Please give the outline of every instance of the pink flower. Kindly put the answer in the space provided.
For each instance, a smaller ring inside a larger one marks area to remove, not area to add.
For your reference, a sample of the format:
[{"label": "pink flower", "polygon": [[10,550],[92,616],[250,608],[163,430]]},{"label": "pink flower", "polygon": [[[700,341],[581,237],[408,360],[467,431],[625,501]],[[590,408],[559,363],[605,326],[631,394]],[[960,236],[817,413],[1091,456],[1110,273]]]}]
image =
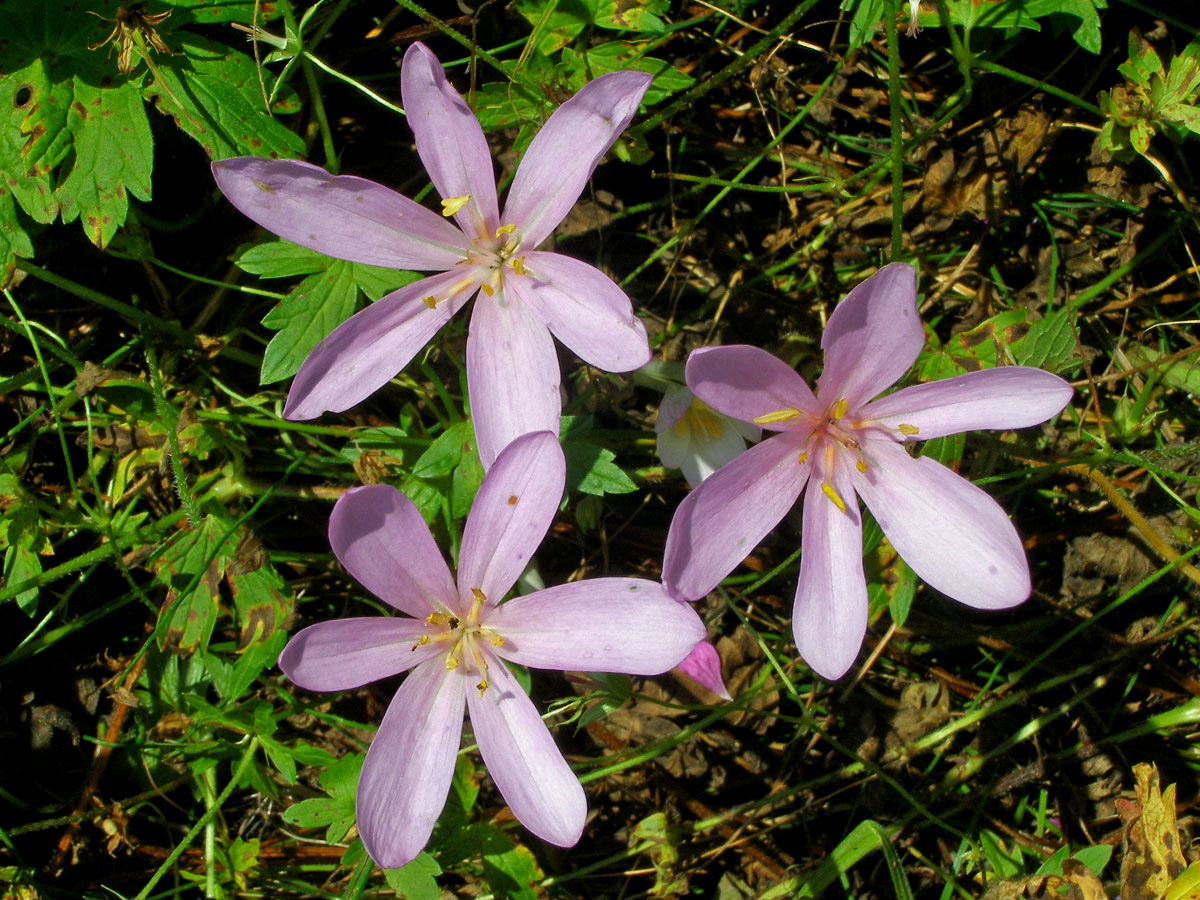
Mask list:
[{"label": "pink flower", "polygon": [[856,497],[861,496],[898,554],[932,587],[963,603],[981,609],[1003,609],[1020,603],[1031,593],[1028,565],[1017,533],[999,505],[983,491],[930,458],[909,457],[903,444],[975,429],[1013,429],[1039,424],[1060,411],[1072,395],[1070,385],[1050,373],[1026,367],[1004,367],[914,386],[872,400],[907,372],[925,343],[915,304],[915,269],[893,263],[853,289],[830,316],[821,343],[826,363],[815,394],[789,366],[762,350],[748,346],[726,346],[693,351],[685,368],[689,388],[713,409],[777,432],[717,471],[689,494],[675,513],[666,543],[663,582],[674,596],[695,600],[715,588],[785,515],[809,483],[803,506],[803,552],[793,615],[793,633],[800,654],[817,673],[834,680],[853,664],[866,630],[868,605],[862,562],[862,524]]},{"label": "pink flower", "polygon": [[595,267],[563,255],[536,250],[572,207],[597,164],[635,113],[652,76],[634,71],[611,72],[590,82],[554,112],[531,143],[515,175],[503,213],[499,212],[492,162],[481,127],[460,95],[450,86],[435,55],[418,42],[406,51],[401,72],[402,98],[422,162],[442,199],[442,216],[379,184],[352,176],[333,176],[306,162],[243,157],[213,163],[217,184],[232,204],[258,224],[295,243],[336,258],[378,266],[439,272],[383,297],[339,326],[314,348],[296,375],[284,410],[285,418],[308,419],[354,406],[394,377],[453,315],[477,293],[466,350],[468,389],[480,456],[486,468],[513,437],[536,430],[558,431],[560,370],[551,333],[587,362],[607,371],[626,372],[644,364],[651,356],[645,331],[623,290]]},{"label": "pink flower", "polygon": [[466,705],[482,758],[512,813],[536,836],[561,847],[576,843],[585,824],[586,803],[582,787],[562,757],[539,714],[503,661],[533,667],[646,675],[662,673],[681,661],[706,632],[694,610],[668,597],[660,584],[636,578],[604,578],[559,585],[499,604],[527,564],[550,525],[562,495],[566,466],[555,435],[542,432],[521,436],[500,453],[478,491],[464,529],[456,583],[415,505],[390,485],[375,485],[349,490],[336,504],[330,520],[330,542],[339,560],[364,587],[407,616],[354,618],[320,623],[299,631],[283,650],[278,664],[295,684],[313,691],[347,690],[411,669],[392,701],[365,759],[356,800],[358,829],[368,853],[381,867],[398,867],[413,859],[427,842],[451,784]]}]

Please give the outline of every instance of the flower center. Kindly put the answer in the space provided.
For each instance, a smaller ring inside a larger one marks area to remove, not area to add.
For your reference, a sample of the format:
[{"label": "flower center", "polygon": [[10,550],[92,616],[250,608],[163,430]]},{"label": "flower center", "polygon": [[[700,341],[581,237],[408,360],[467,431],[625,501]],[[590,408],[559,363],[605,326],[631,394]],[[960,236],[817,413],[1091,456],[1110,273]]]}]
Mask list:
[{"label": "flower center", "polygon": [[485,641],[497,647],[503,645],[504,639],[497,631],[482,624],[480,617],[487,599],[480,589],[472,588],[472,601],[464,619],[452,612],[432,612],[425,618],[426,631],[413,645],[412,649],[432,643],[449,643],[445,659],[446,669],[453,670],[463,666],[464,672],[476,672],[480,679],[476,686],[481,697],[489,685],[487,680],[488,664],[480,642]]},{"label": "flower center", "polygon": [[682,436],[690,434],[699,437],[706,435],[713,440],[720,438],[722,428],[721,423],[712,409],[699,398],[693,398],[686,411],[672,427]]}]

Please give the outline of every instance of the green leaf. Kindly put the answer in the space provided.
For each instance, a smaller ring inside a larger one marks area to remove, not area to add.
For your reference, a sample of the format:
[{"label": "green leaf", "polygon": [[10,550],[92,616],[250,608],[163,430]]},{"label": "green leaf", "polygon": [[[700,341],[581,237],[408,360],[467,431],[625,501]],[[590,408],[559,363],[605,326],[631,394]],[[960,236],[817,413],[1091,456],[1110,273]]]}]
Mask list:
[{"label": "green leaf", "polygon": [[1059,309],[1030,324],[1028,332],[1013,345],[1016,361],[1021,365],[1043,368],[1056,373],[1073,366],[1076,341],[1067,309]]},{"label": "green leaf", "polygon": [[[149,199],[152,141],[144,107],[139,98],[140,75],[115,77],[114,64],[102,53],[89,51],[86,46],[103,38],[103,22],[88,14],[82,0],[65,0],[50,5],[37,0],[7,0],[0,13],[0,101],[6,116],[0,135],[0,171],[18,206],[35,221],[48,224],[61,211],[64,222],[79,218],[90,240],[103,247],[126,219],[129,195]],[[12,230],[13,216],[4,214],[5,231],[22,243]],[[0,264],[10,266],[14,251],[10,245]]]},{"label": "green leaf", "polygon": [[155,102],[160,110],[174,117],[178,125],[198,142],[213,160],[242,155],[278,157],[301,157],[304,153],[304,142],[267,113],[255,61],[241,52],[196,35],[177,32],[180,39],[175,55],[156,59],[159,77],[147,82],[144,92],[145,97]]},{"label": "green leaf", "polygon": [[[28,258],[33,256],[33,246],[30,237],[22,226],[13,197],[12,191],[0,185],[0,288],[7,284],[15,269],[16,257]],[[3,179],[7,182],[9,176],[6,174]]]},{"label": "green leaf", "polygon": [[291,277],[319,273],[327,268],[331,258],[314,251],[284,240],[276,240],[244,247],[231,260],[243,271],[265,278]]},{"label": "green leaf", "polygon": [[218,596],[219,586],[228,558],[228,541],[225,537],[226,527],[210,514],[196,527],[179,532],[152,564],[156,579],[168,586],[166,616],[160,616],[157,633],[161,646],[185,653],[206,649],[215,624],[219,607]]},{"label": "green leaf", "polygon": [[654,79],[642,99],[644,105],[653,105],[672,93],[688,88],[695,82],[692,77],[674,67],[669,61],[643,56],[638,45],[623,41],[613,41],[590,48],[578,54],[569,48],[563,50],[561,67],[578,69],[580,81],[618,70],[632,70],[650,73]]},{"label": "green leaf", "polygon": [[568,441],[563,446],[567,469],[566,484],[568,489],[599,496],[609,493],[631,493],[638,487],[615,462],[615,453],[586,441]]},{"label": "green leaf", "polygon": [[[323,257],[325,269],[306,278],[263,318],[262,325],[278,331],[265,350],[259,384],[270,384],[292,376],[317,343],[353,314],[358,304],[359,289],[375,300],[386,291],[421,277],[414,273],[379,268]],[[308,264],[297,254],[288,259],[292,268]],[[275,272],[288,263],[280,261]]]},{"label": "green leaf", "polygon": [[257,3],[253,0],[180,0],[157,0],[154,7],[156,12],[160,6],[168,6],[173,8],[173,14],[164,27],[178,26],[193,23],[240,22],[248,25],[252,22],[257,10],[257,20],[260,24],[282,15],[281,4],[273,2]]},{"label": "green leaf", "polygon": [[464,450],[460,463],[454,469],[451,479],[450,504],[451,516],[455,519],[463,519],[468,513],[472,503],[485,474],[472,439]]},{"label": "green leaf", "polygon": [[129,192],[142,201],[149,201],[151,194],[150,180],[153,161],[153,143],[141,96],[135,84],[130,81],[113,88],[96,88],[77,79],[66,123],[72,137],[74,158],[67,175],[57,189],[63,223],[79,218],[89,239],[98,247],[104,248],[127,217]]},{"label": "green leaf", "polygon": [[435,878],[443,872],[436,860],[423,850],[418,856],[401,868],[384,870],[385,880],[401,900],[438,900],[440,893]]},{"label": "green leaf", "polygon": [[424,479],[435,478],[449,474],[462,460],[464,453],[473,446],[473,432],[468,422],[459,422],[448,427],[417,460],[412,469],[412,475]]},{"label": "green leaf", "polygon": [[1093,872],[1099,878],[1112,856],[1113,846],[1101,844],[1082,848],[1074,853],[1072,857],[1080,862]]},{"label": "green leaf", "polygon": [[[1184,391],[1194,396],[1200,396],[1200,364],[1195,357],[1191,356],[1154,368],[1158,378],[1164,385]],[[1126,355],[1133,367],[1148,366],[1157,362],[1165,355],[1159,351],[1142,344],[1132,344],[1126,351]]]},{"label": "green leaf", "polygon": [[485,878],[496,896],[505,900],[538,900],[539,895],[536,886],[544,876],[531,851],[523,845],[514,843],[507,835],[497,833],[485,845],[482,857]]},{"label": "green leaf", "polygon": [[308,799],[292,805],[282,813],[284,821],[292,825],[305,828],[327,827],[325,839],[328,843],[337,843],[344,839],[355,819],[355,793],[365,754],[360,753],[347,756],[323,772],[318,781],[329,797]]}]

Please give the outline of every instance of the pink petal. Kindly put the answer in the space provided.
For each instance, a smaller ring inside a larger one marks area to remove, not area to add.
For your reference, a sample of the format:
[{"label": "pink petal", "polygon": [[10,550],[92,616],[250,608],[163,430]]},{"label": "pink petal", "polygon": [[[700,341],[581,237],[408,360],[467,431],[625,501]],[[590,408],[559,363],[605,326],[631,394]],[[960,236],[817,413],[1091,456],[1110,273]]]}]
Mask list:
[{"label": "pink petal", "polygon": [[813,417],[820,418],[825,414],[803,378],[784,362],[760,348],[747,345],[728,345],[694,350],[689,356],[686,366],[686,377],[689,388],[708,405],[719,412],[736,419],[751,423],[756,418],[787,409],[796,409],[810,414],[762,426],[766,429],[811,432],[814,422]]},{"label": "pink petal", "polygon": [[480,589],[491,606],[499,603],[518,578],[547,532],[561,499],[565,480],[565,462],[556,434],[543,431],[520,436],[502,450],[485,477],[475,497],[464,529],[459,559],[458,581],[464,613],[470,606],[472,589]]},{"label": "pink petal", "polygon": [[899,444],[889,440],[872,440],[863,442],[863,457],[868,467],[866,474],[851,473],[855,486],[896,551],[925,582],[950,597],[975,608],[998,609],[1014,606],[1027,598],[1031,590],[1027,560],[1014,527],[998,504],[984,491],[930,458],[912,459]]},{"label": "pink petal", "polygon": [[481,692],[473,689],[466,694],[472,726],[481,756],[493,780],[515,817],[536,836],[556,846],[573,846],[581,836],[587,813],[586,798],[578,780],[567,765],[534,705],[501,661],[484,648],[488,661],[487,688]]},{"label": "pink petal", "polygon": [[792,624],[794,638],[801,657],[815,672],[830,680],[838,679],[850,668],[858,654],[867,627],[868,601],[862,561],[862,521],[853,487],[841,466],[836,466],[831,486],[846,508],[843,512],[814,479],[809,483],[804,502],[801,563]]},{"label": "pink petal", "polygon": [[[667,387],[660,403],[655,423],[656,433],[660,434],[671,429],[687,412],[695,395],[686,386],[677,384]],[[677,464],[667,463],[671,468],[678,468]]]},{"label": "pink petal", "polygon": [[218,186],[232,204],[248,218],[289,241],[332,257],[354,262],[397,269],[445,270],[466,257],[469,246],[462,233],[441,217],[404,196],[371,181],[353,176],[334,176],[319,167],[297,160],[276,160],[254,157],[240,157],[213,162],[212,171]]},{"label": "pink petal", "polygon": [[559,392],[560,375],[558,359],[550,333],[520,300],[509,296],[501,289],[492,297],[481,296],[473,311],[466,353],[469,401],[480,459],[485,469],[489,468],[501,450],[517,436],[534,431],[558,432],[561,403]]},{"label": "pink petal", "polygon": [[705,596],[748,555],[786,514],[802,490],[810,472],[810,465],[799,463],[800,445],[794,435],[785,433],[770,438],[751,448],[713,474],[687,496],[676,510],[668,533],[664,557],[663,583],[671,597],[694,600]]},{"label": "pink petal", "polygon": [[706,640],[697,643],[687,657],[679,663],[678,670],[711,692],[728,701],[733,699],[724,682],[721,672],[721,663],[719,655],[712,643]]},{"label": "pink petal", "polygon": [[633,312],[630,299],[610,278],[591,265],[557,253],[531,252],[523,258],[529,277],[511,276],[505,280],[505,290],[514,292],[559,340],[586,362],[607,372],[627,372],[646,364],[651,356],[645,326]]},{"label": "pink petal", "polygon": [[412,646],[425,630],[424,622],[407,618],[363,617],[333,620],[306,627],[292,637],[279,656],[278,665],[295,685],[313,691],[334,691],[349,690],[399,673],[446,651],[443,645]]},{"label": "pink petal", "polygon": [[329,538],[335,555],[356,580],[379,598],[416,619],[424,619],[430,612],[455,608],[458,590],[425,522],[411,501],[393,486],[378,484],[350,489],[339,498],[330,517]]},{"label": "pink petal", "polygon": [[648,73],[621,71],[600,76],[587,84],[554,112],[534,138],[521,161],[510,188],[503,217],[503,222],[515,224],[523,246],[532,250],[550,234],[574,204],[598,163],[635,114],[641,99],[653,79]]},{"label": "pink petal", "polygon": [[[923,440],[971,430],[1024,428],[1044,422],[1060,411],[1070,399],[1073,390],[1067,382],[1045,371],[1028,367],[1004,367],[977,371],[944,380],[911,386],[871,402],[857,413],[863,419],[877,420],[880,425],[895,431],[897,440]],[[912,426],[914,433],[896,431],[902,425]]]},{"label": "pink petal", "polygon": [[406,50],[401,69],[402,100],[415,140],[417,151],[436,189],[444,200],[468,195],[471,199],[453,216],[469,239],[491,238],[499,223],[494,171],[488,146],[479,123],[463,99],[448,83],[439,60],[422,44],[416,41]]},{"label": "pink petal", "polygon": [[852,411],[900,379],[910,368],[924,344],[924,333],[916,308],[916,273],[912,266],[898,263],[886,266],[854,288],[838,305],[828,319],[821,342],[825,355],[825,366],[818,382],[817,394],[826,406],[844,398]]},{"label": "pink petal", "polygon": [[[377,390],[403,369],[477,289],[480,282],[472,268],[438,274],[398,289],[365,308],[340,325],[320,342],[305,359],[293,381],[284,410],[284,417],[292,420],[316,418],[326,410],[341,411],[350,408]],[[430,308],[424,298],[436,298],[436,307]]]},{"label": "pink petal", "polygon": [[406,678],[393,699],[366,756],[357,788],[356,809],[358,831],[371,858],[383,868],[397,868],[412,860],[422,850],[445,803],[461,739],[464,698],[467,682],[463,672],[447,670],[441,659],[434,659],[414,669]]},{"label": "pink petal", "polygon": [[637,578],[595,578],[548,588],[504,603],[490,615],[488,622],[505,640],[496,652],[508,660],[535,668],[609,672],[645,675],[661,674],[679,663],[706,634],[703,623],[691,607],[669,598],[659,583]]}]

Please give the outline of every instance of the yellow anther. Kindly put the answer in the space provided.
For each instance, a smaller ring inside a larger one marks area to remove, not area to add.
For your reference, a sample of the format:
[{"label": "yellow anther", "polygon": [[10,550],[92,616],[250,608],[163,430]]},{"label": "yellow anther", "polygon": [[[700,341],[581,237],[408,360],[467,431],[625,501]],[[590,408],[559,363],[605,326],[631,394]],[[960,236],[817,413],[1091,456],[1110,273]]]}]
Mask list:
[{"label": "yellow anther", "polygon": [[508,224],[498,227],[495,231],[495,238],[498,239],[503,235],[514,233],[515,228],[515,224]]},{"label": "yellow anther", "polygon": [[798,459],[798,463],[802,465],[806,463],[808,456],[806,452],[800,452]]},{"label": "yellow anther", "polygon": [[452,655],[447,655],[445,663],[446,670],[453,670],[457,669],[459,662],[458,658]]},{"label": "yellow anther", "polygon": [[833,487],[828,483],[821,483],[821,490],[825,495],[838,509],[842,513],[846,513],[846,505]]},{"label": "yellow anther", "polygon": [[443,199],[441,203],[443,209],[442,214],[445,217],[450,217],[454,215],[464,207],[470,199],[470,194]]},{"label": "yellow anther", "polygon": [[490,641],[493,645],[498,647],[504,645],[504,640],[502,636],[498,634],[493,633],[490,638]]},{"label": "yellow anther", "polygon": [[868,468],[865,462],[861,459],[859,459],[856,464],[856,467],[859,472],[865,474]]},{"label": "yellow anther", "polygon": [[519,275],[524,275],[527,271],[523,263],[524,257],[520,257],[511,259],[511,264],[514,274]]},{"label": "yellow anther", "polygon": [[486,680],[481,680],[476,686],[478,690],[480,698],[482,698],[486,689],[490,686]]},{"label": "yellow anther", "polygon": [[425,306],[430,309],[434,309],[436,306],[436,298],[432,296],[426,296],[421,298]]},{"label": "yellow anther", "polygon": [[430,639],[428,634],[424,634],[413,644],[411,650],[415,651],[419,647],[428,644]]},{"label": "yellow anther", "polygon": [[752,420],[754,424],[763,425],[772,424],[789,420],[800,416],[801,412],[797,409],[793,408],[785,408],[756,417]]},{"label": "yellow anther", "polygon": [[474,601],[480,604],[486,603],[487,597],[479,588],[471,588],[471,593]]},{"label": "yellow anther", "polygon": [[844,398],[837,401],[832,408],[830,418],[834,421],[840,420],[845,415],[848,410],[848,401]]},{"label": "yellow anther", "polygon": [[910,436],[917,435],[919,431],[918,427],[908,424],[898,424],[898,429],[903,435]]},{"label": "yellow anther", "polygon": [[436,612],[432,612],[427,616],[425,620],[427,624],[438,626],[446,625],[451,621],[452,617],[444,613]]},{"label": "yellow anther", "polygon": [[488,284],[484,283],[480,285],[481,290],[489,297],[493,296],[495,292],[493,287]]}]

